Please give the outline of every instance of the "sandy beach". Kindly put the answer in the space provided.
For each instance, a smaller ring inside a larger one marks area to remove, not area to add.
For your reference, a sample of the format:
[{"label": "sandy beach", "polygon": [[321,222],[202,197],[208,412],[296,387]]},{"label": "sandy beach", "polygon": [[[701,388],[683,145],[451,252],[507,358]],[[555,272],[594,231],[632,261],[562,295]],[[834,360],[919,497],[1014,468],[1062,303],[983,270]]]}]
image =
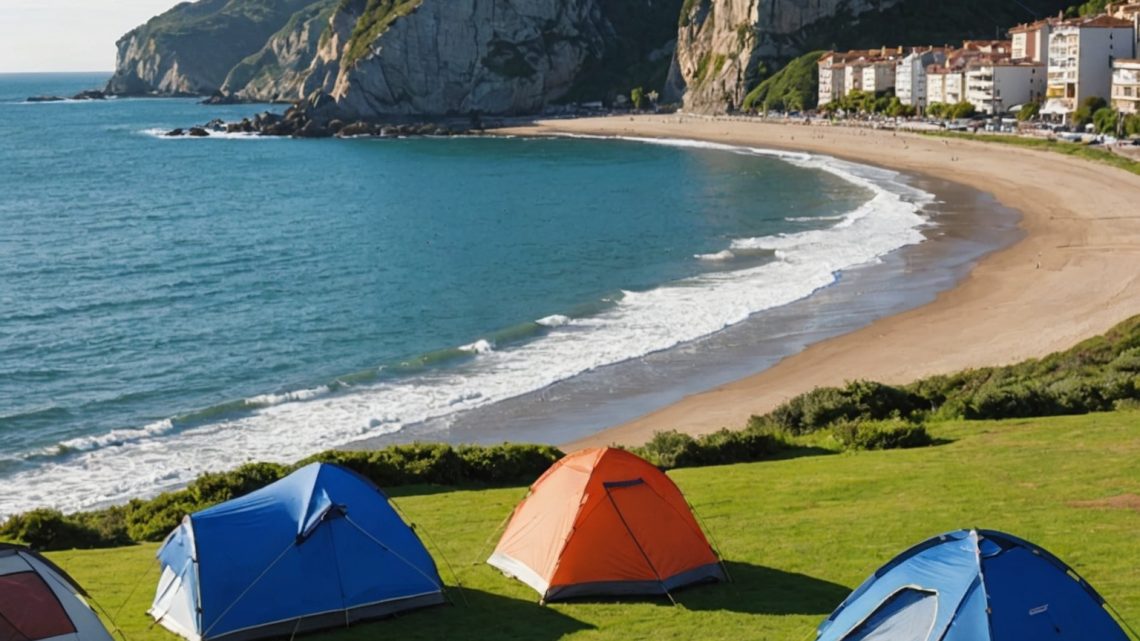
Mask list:
[{"label": "sandy beach", "polygon": [[838,385],[855,378],[902,384],[930,375],[975,367],[1007,364],[1065,349],[1140,312],[1140,176],[1111,167],[1053,153],[999,145],[876,130],[652,115],[646,116],[544,121],[497,132],[520,135],[579,134],[693,139],[767,148],[819,153],[911,173],[930,175],[992,194],[1000,203],[1021,212],[1024,240],[984,258],[963,281],[928,305],[874,322],[862,329],[813,345],[758,374],[686,398],[647,415],[565,445],[569,448],[605,444],[640,444],[657,431],[674,429],[693,434],[743,426],[751,415],[765,413],[787,399],[819,386]]}]

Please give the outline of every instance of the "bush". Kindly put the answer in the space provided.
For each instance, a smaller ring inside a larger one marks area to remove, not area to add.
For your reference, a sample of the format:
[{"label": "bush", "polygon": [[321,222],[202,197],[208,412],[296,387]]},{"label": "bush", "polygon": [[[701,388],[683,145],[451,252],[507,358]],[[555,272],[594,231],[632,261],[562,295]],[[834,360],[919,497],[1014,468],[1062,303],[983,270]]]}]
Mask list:
[{"label": "bush", "polygon": [[923,426],[897,419],[886,421],[871,421],[847,420],[836,423],[832,428],[832,434],[847,450],[880,450],[922,447],[931,445],[933,441]]},{"label": "bush", "polygon": [[750,462],[768,459],[787,448],[787,443],[777,435],[753,429],[734,431],[726,429],[697,438],[675,431],[657,432],[646,445],[629,450],[659,467],[665,469]]},{"label": "bush", "polygon": [[780,428],[794,435],[804,434],[825,428],[840,420],[880,420],[893,417],[910,418],[926,405],[925,400],[903,389],[868,381],[852,381],[844,388],[817,388],[807,393],[796,397],[775,409],[768,418]]},{"label": "bush", "polygon": [[0,526],[0,536],[6,540],[19,542],[38,550],[106,547],[130,543],[122,529],[103,529],[71,516],[66,516],[59,511],[48,509],[40,509],[11,517]]}]

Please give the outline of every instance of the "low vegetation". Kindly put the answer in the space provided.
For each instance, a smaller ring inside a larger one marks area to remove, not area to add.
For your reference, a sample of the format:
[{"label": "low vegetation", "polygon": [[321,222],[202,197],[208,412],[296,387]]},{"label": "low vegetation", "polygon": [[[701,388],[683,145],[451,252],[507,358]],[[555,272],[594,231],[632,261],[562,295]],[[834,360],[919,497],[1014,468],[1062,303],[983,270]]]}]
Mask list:
[{"label": "low vegetation", "polygon": [[[351,35],[342,60],[342,67],[347,68],[369,53],[373,42],[398,19],[411,13],[421,4],[422,0],[367,0]],[[338,11],[349,9],[350,5],[362,3],[366,0],[343,0]]]},{"label": "low vegetation", "polygon": [[747,111],[801,111],[814,108],[818,103],[818,73],[817,64],[824,51],[814,51],[793,60],[781,70],[762,81],[746,95],[742,108]]}]

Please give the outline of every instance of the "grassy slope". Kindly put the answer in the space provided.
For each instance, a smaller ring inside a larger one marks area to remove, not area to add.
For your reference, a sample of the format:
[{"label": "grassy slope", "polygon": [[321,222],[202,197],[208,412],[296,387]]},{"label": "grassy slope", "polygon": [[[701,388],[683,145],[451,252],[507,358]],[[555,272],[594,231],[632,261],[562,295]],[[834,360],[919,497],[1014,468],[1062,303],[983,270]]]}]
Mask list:
[{"label": "grassy slope", "polygon": [[[526,490],[511,489],[440,493],[427,488],[395,498],[402,510],[436,541],[461,576],[469,604],[445,607],[309,638],[350,639],[513,639],[543,641],[558,639],[811,639],[814,627],[872,570],[913,543],[946,530],[974,526],[1005,530],[1026,537],[1059,555],[1085,577],[1135,626],[1140,620],[1140,507],[1081,507],[1074,503],[1140,493],[1140,411],[996,422],[956,422],[935,426],[934,434],[954,442],[934,448],[805,457],[773,462],[680,470],[671,473],[718,540],[736,582],[679,592],[679,608],[658,600],[537,606],[533,592],[482,564],[491,534]],[[125,603],[118,620],[131,641],[174,640],[172,635],[150,625],[144,614],[157,578],[153,560],[154,544],[122,549],[52,553],[51,557],[69,571],[112,613]]]}]

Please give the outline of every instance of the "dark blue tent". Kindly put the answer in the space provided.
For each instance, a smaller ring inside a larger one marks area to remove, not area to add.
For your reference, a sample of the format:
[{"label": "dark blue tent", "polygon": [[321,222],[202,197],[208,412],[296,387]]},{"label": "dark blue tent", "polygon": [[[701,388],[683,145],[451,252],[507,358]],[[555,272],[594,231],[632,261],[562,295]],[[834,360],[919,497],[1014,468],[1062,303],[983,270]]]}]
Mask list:
[{"label": "dark blue tent", "polygon": [[443,601],[442,584],[432,559],[412,529],[402,521],[381,491],[366,479],[346,469],[330,464],[312,464],[265,488],[186,517],[158,551],[162,572],[150,613],[161,625],[192,641],[223,639],[235,641],[296,633],[349,624]]},{"label": "dark blue tent", "polygon": [[848,597],[818,629],[817,641],[1129,641],[1125,633],[1109,614],[1102,599],[1092,587],[1055,556],[1026,541],[1004,533],[982,530],[959,530],[933,538],[908,550],[878,570]]}]

